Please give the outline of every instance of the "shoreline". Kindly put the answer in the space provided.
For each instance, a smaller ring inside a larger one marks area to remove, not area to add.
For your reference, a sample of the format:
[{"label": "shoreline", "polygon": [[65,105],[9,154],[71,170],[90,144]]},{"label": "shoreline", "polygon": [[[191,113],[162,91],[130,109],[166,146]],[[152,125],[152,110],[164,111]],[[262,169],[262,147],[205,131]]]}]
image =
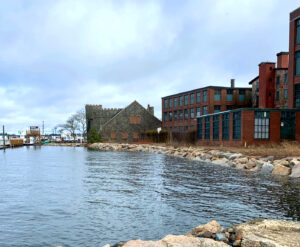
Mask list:
[{"label": "shoreline", "polygon": [[232,167],[238,169],[254,172],[272,173],[273,175],[286,176],[294,178],[300,178],[300,156],[287,157],[279,159],[275,159],[274,156],[262,157],[253,156],[227,151],[221,151],[217,149],[207,148],[199,146],[191,147],[180,147],[146,144],[106,143],[95,143],[87,145],[89,149],[101,151],[126,152],[144,152],[162,154],[191,159],[197,161],[205,162],[212,165],[223,165]]}]

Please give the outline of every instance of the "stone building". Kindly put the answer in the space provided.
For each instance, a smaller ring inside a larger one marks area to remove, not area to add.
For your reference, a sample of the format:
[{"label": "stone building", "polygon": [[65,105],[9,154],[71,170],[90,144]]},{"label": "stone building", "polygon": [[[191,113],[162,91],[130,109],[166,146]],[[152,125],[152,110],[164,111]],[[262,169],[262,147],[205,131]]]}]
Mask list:
[{"label": "stone building", "polygon": [[100,133],[102,137],[105,141],[124,142],[131,142],[138,141],[141,137],[142,133],[147,130],[153,130],[161,127],[161,121],[154,116],[154,108],[148,105],[147,109],[146,109],[136,101],[134,101],[128,106],[124,108],[113,108],[115,109],[107,108],[102,108],[102,105],[86,105],[86,111],[87,129],[88,135],[91,128],[95,128]]}]

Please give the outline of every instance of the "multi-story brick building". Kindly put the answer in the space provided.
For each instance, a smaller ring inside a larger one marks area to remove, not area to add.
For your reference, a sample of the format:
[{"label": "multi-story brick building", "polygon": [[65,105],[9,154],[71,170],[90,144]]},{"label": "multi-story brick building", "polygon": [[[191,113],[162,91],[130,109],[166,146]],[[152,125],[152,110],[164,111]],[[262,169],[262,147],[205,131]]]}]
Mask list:
[{"label": "multi-story brick building", "polygon": [[288,84],[288,89],[289,93],[288,100],[288,108],[295,108],[300,109],[300,8],[299,8],[290,13],[290,22],[289,45],[289,61]]},{"label": "multi-story brick building", "polygon": [[236,88],[234,85],[234,81],[232,78],[231,83],[231,87],[224,87],[210,86],[196,89],[172,95],[166,96],[162,98],[162,127],[170,131],[179,132],[186,132],[195,129],[197,124],[196,117],[203,115],[245,107],[251,107],[251,88]]}]

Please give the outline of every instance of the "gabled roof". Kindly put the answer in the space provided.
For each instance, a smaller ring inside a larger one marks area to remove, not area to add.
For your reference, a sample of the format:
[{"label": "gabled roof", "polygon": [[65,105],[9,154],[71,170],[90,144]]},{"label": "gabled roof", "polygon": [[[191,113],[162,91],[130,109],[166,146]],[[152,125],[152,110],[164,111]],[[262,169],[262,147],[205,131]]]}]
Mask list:
[{"label": "gabled roof", "polygon": [[252,79],[249,83],[249,85],[253,85],[251,84],[258,79],[259,79],[259,76],[256,76],[256,77]]}]

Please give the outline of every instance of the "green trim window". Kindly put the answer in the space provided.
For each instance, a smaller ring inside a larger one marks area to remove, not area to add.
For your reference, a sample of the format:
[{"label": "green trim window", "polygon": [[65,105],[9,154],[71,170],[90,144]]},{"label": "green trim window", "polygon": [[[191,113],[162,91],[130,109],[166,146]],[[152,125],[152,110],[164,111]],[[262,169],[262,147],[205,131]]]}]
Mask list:
[{"label": "green trim window", "polygon": [[300,109],[300,84],[296,84],[298,85],[295,85],[295,108]]},{"label": "green trim window", "polygon": [[207,106],[203,106],[203,111],[202,111],[204,116],[205,115],[209,112],[208,111],[207,108],[208,110]]},{"label": "green trim window", "polygon": [[184,119],[188,119],[189,112],[188,109],[184,109]]},{"label": "green trim window", "polygon": [[285,73],[284,76],[284,83],[287,84],[288,82],[288,73]]},{"label": "green trim window", "polygon": [[174,121],[177,121],[178,119],[178,112],[176,111],[174,111]]},{"label": "green trim window", "polygon": [[205,117],[205,139],[208,140],[210,139],[210,117]]},{"label": "green trim window", "polygon": [[280,84],[280,76],[278,76],[280,75],[276,76],[276,86],[279,86]]},{"label": "green trim window", "polygon": [[164,102],[164,108],[168,108],[168,99],[165,99]]},{"label": "green trim window", "polygon": [[241,138],[241,112],[234,112],[233,115],[233,139],[236,140],[242,139]]},{"label": "green trim window", "polygon": [[194,114],[194,108],[191,108],[190,111],[190,118],[193,119],[194,119],[195,115]]},{"label": "green trim window", "polygon": [[214,105],[214,113],[222,112],[221,111],[221,106],[219,105]]},{"label": "green trim window", "polygon": [[185,95],[184,98],[184,105],[188,105],[188,95]]},{"label": "green trim window", "polygon": [[196,109],[196,116],[199,117],[200,117],[201,113],[201,110],[200,109],[202,108],[198,107]]},{"label": "green trim window", "polygon": [[284,89],[284,99],[287,99],[288,97],[288,89]]},{"label": "green trim window", "polygon": [[194,94],[190,94],[190,104],[194,104]]},{"label": "green trim window", "polygon": [[203,118],[199,118],[197,121],[197,138],[200,140],[202,140],[203,136]]},{"label": "green trim window", "polygon": [[225,113],[227,114],[223,114],[222,117],[222,139],[225,140],[229,140],[229,113]]},{"label": "green trim window", "polygon": [[179,120],[183,120],[183,110],[179,110]]},{"label": "green trim window", "polygon": [[254,130],[254,139],[269,139],[270,131],[270,112],[262,111],[255,111]]},{"label": "green trim window", "polygon": [[177,105],[178,101],[177,103],[178,98],[176,96],[174,99],[174,107],[177,107]]},{"label": "green trim window", "polygon": [[213,116],[213,139],[215,140],[219,140],[219,121],[220,115],[215,115],[217,116]]},{"label": "green trim window", "polygon": [[279,97],[280,93],[278,89],[276,92],[276,101],[279,101]]},{"label": "green trim window", "polygon": [[214,101],[221,101],[221,90],[219,89],[214,89]]},{"label": "green trim window", "polygon": [[207,90],[204,90],[203,93],[203,102],[207,102]]},{"label": "green trim window", "polygon": [[172,108],[173,106],[173,99],[171,97],[169,100],[169,108]]},{"label": "green trim window", "polygon": [[227,101],[232,102],[233,100],[233,90],[231,89],[227,89],[226,100]]},{"label": "green trim window", "polygon": [[296,44],[300,44],[300,20],[299,18],[296,22]]},{"label": "green trim window", "polygon": [[296,63],[295,68],[295,72],[296,76],[300,76],[300,51],[296,52],[296,58],[295,65]]},{"label": "green trim window", "polygon": [[196,94],[196,103],[200,103],[201,101],[201,94],[202,93],[198,92]]},{"label": "green trim window", "polygon": [[242,89],[240,90],[239,91],[239,102],[244,102],[245,100],[245,91],[246,90]]},{"label": "green trim window", "polygon": [[169,121],[172,121],[173,117],[172,111],[170,111],[169,114]]},{"label": "green trim window", "polygon": [[183,106],[183,96],[179,96],[179,106]]},{"label": "green trim window", "polygon": [[164,121],[167,122],[168,120],[168,112],[164,112]]}]

